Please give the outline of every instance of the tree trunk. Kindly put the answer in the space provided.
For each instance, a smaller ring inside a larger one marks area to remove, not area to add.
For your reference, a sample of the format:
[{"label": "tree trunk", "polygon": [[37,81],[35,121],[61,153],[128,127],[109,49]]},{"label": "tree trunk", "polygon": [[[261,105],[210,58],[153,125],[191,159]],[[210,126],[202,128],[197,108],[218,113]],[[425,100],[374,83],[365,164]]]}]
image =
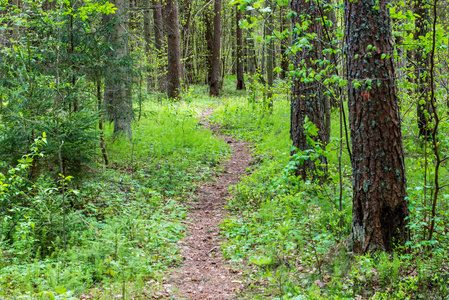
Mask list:
[{"label": "tree trunk", "polygon": [[132,138],[132,132],[131,125],[133,114],[131,95],[131,82],[129,74],[129,69],[124,61],[125,57],[129,55],[127,27],[127,0],[115,0],[110,2],[118,9],[112,14],[103,16],[103,22],[113,28],[105,39],[110,43],[114,50],[109,51],[110,65],[107,69],[105,76],[105,84],[104,103],[109,119],[114,122],[114,133],[124,133],[128,138]]},{"label": "tree trunk", "polygon": [[[267,20],[266,34],[270,38],[270,42],[267,44],[267,85],[268,83],[267,91],[267,95],[268,107],[270,111],[272,111],[273,105],[272,91],[273,87],[274,71],[274,44],[271,38],[273,34],[273,12],[274,11],[270,11]],[[265,5],[273,10],[272,2],[267,0]]]},{"label": "tree trunk", "polygon": [[182,55],[184,63],[182,65],[182,70],[184,80],[184,84],[186,87],[192,83],[193,83],[195,75],[194,73],[193,58],[193,52],[192,41],[193,35],[191,32],[192,22],[191,17],[192,19],[192,5],[191,0],[184,0],[183,3],[183,8],[184,22],[182,22],[183,26],[181,31],[182,33],[182,42],[184,51]]},{"label": "tree trunk", "polygon": [[345,47],[347,76],[350,80],[348,84],[348,95],[349,117],[352,141],[353,195],[353,211],[352,232],[353,248],[356,253],[372,252],[376,250],[392,250],[395,243],[401,243],[407,239],[406,218],[409,214],[406,196],[406,182],[400,118],[397,100],[397,92],[394,80],[395,74],[392,57],[382,57],[382,54],[393,55],[393,49],[388,6],[387,0],[377,2],[345,0]]},{"label": "tree trunk", "polygon": [[[149,69],[151,64],[151,58],[150,60],[151,54],[151,40],[150,11],[152,11],[148,8],[144,8],[143,12],[143,36],[145,43],[145,53],[146,57],[147,69]],[[149,93],[152,89],[153,81],[154,76],[150,70],[148,73],[146,85],[147,85],[147,90]],[[140,6],[145,7],[146,5],[147,1],[141,0]],[[154,6],[154,1],[153,4]]]},{"label": "tree trunk", "polygon": [[[109,167],[109,160],[107,152],[105,140],[104,136],[103,123],[103,117],[101,116],[99,120],[100,140],[100,146],[102,153],[105,165]],[[98,110],[101,115],[102,105],[103,107],[102,100],[102,93],[101,88],[102,84],[101,82],[101,78],[100,76],[96,79],[97,87],[96,93],[97,95]]]},{"label": "tree trunk", "polygon": [[154,6],[153,10],[154,30],[154,41],[158,59],[157,62],[158,75],[157,76],[158,88],[159,92],[166,92],[167,88],[166,83],[166,79],[164,57],[165,52],[164,49],[164,45],[165,37],[164,39],[163,16],[163,7],[161,1],[153,0],[153,6]]},{"label": "tree trunk", "polygon": [[214,40],[212,57],[211,66],[211,75],[210,90],[209,94],[212,96],[219,96],[220,80],[220,50],[221,28],[221,0],[214,0]]},{"label": "tree trunk", "polygon": [[[292,90],[291,113],[291,124],[290,135],[294,145],[300,151],[304,151],[312,148],[307,142],[304,130],[304,121],[306,117],[319,129],[318,136],[312,137],[315,141],[325,142],[324,98],[323,92],[320,84],[312,80],[305,81],[298,77],[294,77]],[[309,39],[310,48],[304,47],[303,51],[299,51],[293,55],[294,68],[318,71],[318,66],[313,62],[323,58],[321,42],[322,38],[322,28],[319,10],[316,1],[298,0],[291,0],[292,10],[297,13],[293,15],[292,20],[293,24],[302,23],[302,17],[310,19],[309,28],[299,35],[304,35],[314,33],[316,38]],[[303,164],[299,165],[296,174],[301,176],[304,181],[311,175],[315,176],[317,170],[314,162],[310,160],[306,160]],[[294,43],[301,39],[301,36],[295,36]],[[321,163],[326,164],[327,160],[322,156]],[[326,171],[324,167],[320,171]],[[308,76],[308,72],[303,76]]]},{"label": "tree trunk", "polygon": [[416,93],[418,97],[417,112],[417,120],[419,131],[419,137],[426,138],[430,138],[432,130],[428,127],[432,112],[429,99],[428,100],[429,81],[430,77],[428,72],[429,68],[429,55],[425,53],[425,47],[421,45],[424,42],[418,37],[424,37],[424,41],[426,35],[429,31],[430,21],[429,10],[426,6],[426,1],[418,0],[414,4],[414,13],[418,15],[415,21],[415,26],[417,30],[415,34],[415,40],[420,44],[416,50],[415,55],[416,66],[415,71],[417,86]]},{"label": "tree trunk", "polygon": [[237,47],[237,54],[236,58],[237,72],[237,85],[236,89],[239,90],[245,90],[244,74],[243,63],[243,58],[244,54],[243,47],[243,34],[242,29],[239,25],[239,23],[242,17],[242,11],[238,8],[237,7],[236,20],[236,25]]},{"label": "tree trunk", "polygon": [[[323,28],[323,34],[326,44],[325,48],[335,50],[338,46],[334,44],[336,39],[337,21],[335,12],[332,6],[332,0],[326,0],[326,5],[323,9],[325,18],[332,23],[328,27],[328,22],[324,23],[326,24]],[[325,142],[327,145],[330,141],[331,125],[331,110],[332,104],[330,95],[324,95],[325,113]],[[335,64],[333,72],[334,74],[338,75],[337,67],[338,69],[338,63],[336,59],[334,54],[327,53],[325,58],[333,64]],[[332,88],[336,93],[338,99],[339,89],[340,89],[336,83]],[[334,102],[334,106],[338,105]]]},{"label": "tree trunk", "polygon": [[166,15],[167,41],[168,62],[167,71],[167,92],[169,98],[179,98],[180,94],[180,80],[181,76],[180,69],[181,68],[180,61],[181,56],[180,51],[180,37],[179,32],[178,9],[178,2],[175,0],[167,0],[165,10],[166,8]]},{"label": "tree trunk", "polygon": [[[248,72],[250,75],[254,75],[256,73],[257,65],[255,49],[255,44],[253,34],[254,31],[251,27],[248,31],[247,40],[247,66]],[[253,16],[253,12],[251,9],[247,14],[248,23],[250,24],[252,23],[251,18]]]},{"label": "tree trunk", "polygon": [[[287,53],[288,37],[286,36],[280,41],[281,43],[280,47],[281,49],[281,54],[280,63],[281,71],[279,75],[280,79],[285,79],[286,77],[286,72],[288,71],[289,61]],[[281,33],[285,30],[287,29],[285,10],[286,10],[284,6],[280,6],[280,29]]]},{"label": "tree trunk", "polygon": [[206,84],[210,85],[212,76],[212,59],[214,48],[213,26],[212,19],[212,14],[213,14],[210,8],[209,7],[204,10],[204,21],[206,29],[205,30],[205,36],[207,49],[206,50],[206,72],[207,70]]}]

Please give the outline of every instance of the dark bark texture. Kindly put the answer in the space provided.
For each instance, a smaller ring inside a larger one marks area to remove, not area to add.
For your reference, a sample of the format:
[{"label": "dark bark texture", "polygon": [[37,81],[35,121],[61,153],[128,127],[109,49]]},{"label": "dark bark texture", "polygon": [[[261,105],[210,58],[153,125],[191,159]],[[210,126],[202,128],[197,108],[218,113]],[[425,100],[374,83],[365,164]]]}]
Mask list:
[{"label": "dark bark texture", "polygon": [[237,47],[237,54],[236,61],[237,69],[236,67],[237,75],[237,84],[236,89],[239,90],[245,90],[244,73],[243,62],[244,58],[243,39],[243,35],[242,28],[240,28],[239,23],[242,18],[242,14],[241,10],[237,7],[236,20],[236,25]]},{"label": "dark bark texture", "polygon": [[209,94],[212,96],[219,96],[220,80],[220,50],[221,28],[221,0],[214,0],[214,30],[213,49],[211,65],[211,76],[210,89]]},{"label": "dark bark texture", "polygon": [[165,65],[163,62],[163,58],[165,54],[164,48],[164,44],[165,38],[164,39],[163,16],[163,9],[162,0],[156,1],[158,0],[153,0],[153,6],[154,6],[153,10],[154,32],[154,43],[156,50],[158,53],[158,90],[161,92],[166,92],[166,82]]},{"label": "dark bark texture", "polygon": [[[306,139],[306,135],[304,132],[304,121],[306,116],[319,129],[318,136],[313,138],[317,141],[325,141],[324,97],[320,83],[315,81],[310,81],[306,82],[299,77],[294,77],[292,89],[291,114],[291,123],[290,136],[293,142],[293,146],[302,151],[307,150],[311,148]],[[320,16],[319,9],[315,1],[297,0],[291,0],[292,9],[297,15],[293,15],[292,20],[293,24],[301,24],[306,19],[312,21],[305,32],[296,33],[293,38],[293,42],[295,42],[304,35],[315,32],[316,36],[314,39],[309,39],[310,48],[304,47],[303,51],[298,51],[293,57],[294,68],[297,69],[316,70],[318,67],[314,61],[322,59],[322,46],[320,41],[322,34],[322,28],[321,21],[317,20]],[[316,174],[315,162],[307,160],[297,168],[297,175],[300,175],[304,180],[309,177],[309,174]],[[322,163],[326,164],[326,159],[322,158]]]},{"label": "dark bark texture", "polygon": [[104,103],[109,119],[114,122],[114,133],[124,133],[128,138],[132,138],[132,133],[131,124],[133,116],[131,93],[131,83],[130,72],[125,61],[129,53],[127,26],[127,14],[128,4],[126,0],[115,0],[110,2],[114,4],[117,9],[115,13],[103,16],[103,22],[113,27],[108,33],[106,37],[106,41],[110,42],[114,50],[109,52],[110,64],[105,75],[105,80]]},{"label": "dark bark texture", "polygon": [[211,9],[207,8],[204,11],[204,15],[205,31],[206,47],[207,45],[206,54],[206,67],[207,71],[206,84],[210,84],[212,76],[212,59],[214,48],[213,27],[213,13]]},{"label": "dark bark texture", "polygon": [[[288,37],[284,37],[281,41],[280,50],[281,50],[281,54],[280,63],[281,71],[279,75],[280,79],[285,79],[286,77],[286,72],[288,71],[289,61],[288,54],[286,53],[288,49]],[[286,14],[286,8],[282,6],[280,8],[280,31],[282,32],[287,29]]]},{"label": "dark bark texture", "polygon": [[168,56],[167,65],[167,93],[169,98],[179,98],[180,92],[180,80],[181,76],[180,67],[181,69],[180,62],[181,55],[180,52],[180,36],[179,32],[178,9],[178,4],[176,0],[167,0],[165,8],[166,12],[167,45],[167,52]]},{"label": "dark bark texture", "polygon": [[[348,83],[348,95],[349,117],[352,141],[353,195],[353,209],[352,236],[354,252],[363,253],[379,250],[392,250],[395,243],[400,243],[407,239],[406,218],[409,214],[406,196],[406,182],[400,118],[397,100],[397,91],[394,80],[395,74],[392,57],[381,58],[383,53],[393,55],[393,49],[388,6],[388,1],[380,0],[376,10],[374,2],[363,0],[356,1],[345,0],[345,48]],[[354,85],[352,80],[358,80],[362,86]],[[365,80],[373,80],[370,84]]]}]

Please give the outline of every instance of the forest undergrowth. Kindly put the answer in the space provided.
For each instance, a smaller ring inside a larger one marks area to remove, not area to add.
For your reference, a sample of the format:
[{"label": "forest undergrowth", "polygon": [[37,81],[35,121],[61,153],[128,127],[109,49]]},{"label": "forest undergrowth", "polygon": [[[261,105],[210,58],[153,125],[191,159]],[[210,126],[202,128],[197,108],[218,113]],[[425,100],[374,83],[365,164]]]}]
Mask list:
[{"label": "forest undergrowth", "polygon": [[[185,235],[186,225],[184,219],[196,186],[214,175],[229,152],[229,147],[201,125],[197,117],[206,106],[217,105],[210,121],[221,124],[226,133],[251,142],[254,147],[252,173],[231,189],[232,197],[227,205],[232,214],[220,225],[226,242],[220,247],[226,258],[241,266],[244,273],[246,299],[447,299],[449,295],[449,280],[447,226],[449,194],[442,194],[437,208],[436,237],[429,242],[426,238],[428,208],[422,201],[423,153],[413,122],[416,116],[404,114],[403,126],[410,207],[411,215],[409,219],[410,241],[393,252],[356,256],[348,250],[352,209],[351,167],[347,149],[343,147],[341,188],[342,194],[340,210],[338,159],[340,137],[338,116],[333,114],[331,142],[328,146],[317,145],[314,150],[291,157],[291,142],[289,136],[289,84],[280,80],[275,84],[273,112],[269,108],[263,86],[254,81],[247,93],[232,91],[234,77],[225,79],[225,96],[216,100],[206,97],[207,86],[193,86],[183,94],[181,102],[168,102],[160,96],[149,96],[143,101],[140,119],[134,122],[132,140],[114,137],[110,126],[105,129],[109,166],[104,166],[101,153],[97,153],[93,163],[81,166],[85,171],[82,176],[60,176],[56,170],[45,168],[47,135],[37,139],[29,154],[12,166],[5,163],[1,166],[2,181],[0,199],[9,209],[3,212],[0,270],[0,299],[148,299],[161,285],[168,269],[181,264],[177,242]],[[304,159],[315,159],[323,154],[328,158],[328,177],[325,182],[303,181],[294,175],[293,170]],[[34,181],[26,174],[36,160],[43,169]],[[442,130],[441,141],[447,141],[446,133]],[[447,178],[447,170],[443,169],[443,178]],[[307,129],[313,134],[313,125]]]},{"label": "forest undergrowth", "polygon": [[[228,241],[221,247],[225,256],[235,262],[247,265],[246,284],[248,291],[247,299],[449,299],[449,240],[447,234],[448,203],[449,197],[447,193],[439,198],[437,213],[438,235],[428,242],[426,232],[428,225],[426,218],[430,210],[430,204],[423,201],[423,150],[415,128],[416,117],[412,114],[404,114],[403,125],[406,156],[407,186],[411,215],[409,221],[410,242],[391,253],[382,252],[357,256],[350,252],[350,239],[352,212],[351,164],[345,140],[343,145],[341,190],[342,194],[340,210],[338,159],[340,137],[338,113],[332,114],[331,143],[325,147],[318,145],[313,151],[303,152],[292,158],[290,153],[291,143],[289,135],[290,116],[289,87],[278,81],[274,93],[274,109],[271,114],[264,96],[263,87],[255,83],[248,97],[227,99],[215,112],[213,121],[221,124],[227,133],[251,142],[254,146],[255,163],[251,174],[231,189],[233,196],[228,205],[234,216],[225,220],[221,226]],[[292,172],[300,159],[317,159],[317,153],[328,158],[328,179],[324,182],[311,180],[303,181]],[[448,169],[443,171],[446,180]],[[446,135],[439,138],[447,141]]]},{"label": "forest undergrowth", "polygon": [[[140,119],[134,122],[132,140],[112,135],[112,126],[105,129],[106,145],[109,158],[109,167],[103,165],[101,152],[93,163],[81,166],[84,174],[72,177],[68,175],[61,179],[57,171],[45,169],[47,136],[37,139],[30,153],[13,166],[3,163],[2,168],[0,202],[11,202],[10,209],[2,214],[2,239],[0,245],[0,299],[149,299],[165,276],[164,271],[181,263],[177,243],[185,234],[186,225],[184,221],[190,200],[197,185],[213,175],[229,151],[229,146],[214,136],[210,130],[203,127],[196,116],[215,101],[197,97],[203,94],[203,88],[186,90],[183,102],[172,102],[150,95],[143,103]],[[33,181],[27,174],[36,163],[41,166],[40,176]]]}]

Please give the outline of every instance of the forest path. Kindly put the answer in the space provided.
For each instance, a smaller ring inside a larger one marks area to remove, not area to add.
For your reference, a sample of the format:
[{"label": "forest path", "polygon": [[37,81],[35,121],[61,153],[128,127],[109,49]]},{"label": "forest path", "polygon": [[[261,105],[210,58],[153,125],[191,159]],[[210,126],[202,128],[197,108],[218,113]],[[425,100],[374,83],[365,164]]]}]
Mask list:
[{"label": "forest path", "polygon": [[227,213],[224,207],[229,196],[228,187],[237,183],[240,176],[244,175],[249,164],[252,159],[250,153],[246,148],[247,144],[221,133],[219,125],[210,124],[206,118],[212,114],[213,108],[208,108],[201,114],[201,120],[205,126],[210,128],[222,139],[233,147],[231,157],[223,165],[223,170],[217,177],[215,182],[207,182],[200,185],[196,192],[197,201],[190,203],[193,207],[187,215],[188,233],[179,243],[181,247],[181,254],[183,261],[182,267],[173,271],[164,285],[165,297],[169,299],[237,299],[237,295],[244,285],[238,279],[241,271],[235,270],[226,262],[220,250],[220,243],[222,239],[219,234],[219,226],[223,221]]}]

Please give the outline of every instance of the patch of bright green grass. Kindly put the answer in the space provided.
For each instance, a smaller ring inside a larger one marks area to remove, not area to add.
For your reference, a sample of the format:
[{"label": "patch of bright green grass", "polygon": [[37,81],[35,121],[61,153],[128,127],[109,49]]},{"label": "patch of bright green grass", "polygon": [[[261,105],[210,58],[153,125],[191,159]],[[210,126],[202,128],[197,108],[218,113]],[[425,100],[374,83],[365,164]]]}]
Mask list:
[{"label": "patch of bright green grass", "polygon": [[[422,205],[423,159],[422,148],[416,142],[416,132],[410,131],[416,119],[411,114],[404,121],[404,140],[411,216],[409,220],[411,230],[415,235],[407,246],[416,259],[398,249],[396,254],[355,257],[345,249],[349,240],[352,215],[352,170],[345,139],[343,143],[343,156],[342,161],[343,183],[342,212],[338,210],[339,178],[338,173],[339,119],[337,110],[332,115],[331,141],[332,147],[328,155],[329,167],[329,181],[323,183],[311,181],[303,182],[288,171],[286,167],[290,159],[291,142],[289,137],[290,117],[290,106],[286,90],[275,93],[274,110],[270,115],[264,103],[263,94],[259,90],[248,97],[227,99],[215,112],[213,122],[221,123],[226,132],[253,143],[255,160],[251,175],[243,178],[232,190],[233,196],[227,206],[235,213],[221,225],[227,240],[222,246],[223,253],[230,259],[253,266],[247,280],[249,288],[247,299],[353,299],[359,296],[372,297],[376,294],[375,299],[406,299],[407,295],[413,295],[417,300],[432,296],[448,297],[447,276],[439,266],[447,266],[448,239],[439,234],[431,247],[432,256],[420,251],[430,243],[422,240],[422,221],[424,209]],[[438,204],[439,230],[444,231],[445,205],[446,192],[442,192]],[[416,276],[407,276],[412,270],[420,270]],[[429,166],[428,178],[432,178],[432,166]],[[440,140],[446,141],[446,134],[440,134]],[[447,170],[443,167],[440,174],[447,174]],[[443,152],[446,152],[444,141],[441,145]],[[432,280],[429,273],[436,274]]]},{"label": "patch of bright green grass", "polygon": [[[186,204],[199,182],[207,180],[215,171],[221,160],[225,158],[229,150],[229,146],[213,135],[198,119],[198,114],[206,107],[217,102],[205,96],[205,100],[200,98],[201,93],[193,87],[185,96],[191,100],[177,103],[165,101],[145,101],[142,106],[140,121],[133,122],[133,140],[111,135],[111,126],[106,128],[106,143],[111,165],[107,168],[90,166],[91,171],[76,186],[68,185],[76,190],[67,194],[66,227],[67,251],[63,246],[61,198],[56,185],[48,178],[42,178],[36,187],[39,193],[31,191],[31,195],[37,195],[43,199],[16,224],[23,234],[14,244],[2,243],[0,267],[0,298],[43,299],[78,299],[83,293],[97,299],[112,299],[118,296],[128,299],[147,299],[157,288],[157,284],[162,278],[166,269],[180,264],[179,251],[176,242],[183,237],[185,230]],[[44,243],[40,241],[50,230],[55,238]],[[45,193],[51,187],[53,194]]]}]

